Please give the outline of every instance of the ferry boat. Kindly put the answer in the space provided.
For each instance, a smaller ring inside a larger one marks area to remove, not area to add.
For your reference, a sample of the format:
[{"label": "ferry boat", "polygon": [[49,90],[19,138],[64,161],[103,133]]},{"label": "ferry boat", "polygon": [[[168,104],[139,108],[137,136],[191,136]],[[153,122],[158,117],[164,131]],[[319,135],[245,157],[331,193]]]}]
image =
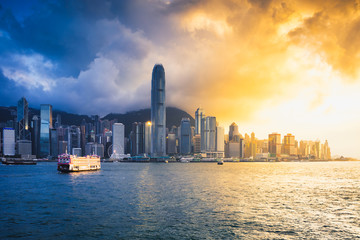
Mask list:
[{"label": "ferry boat", "polygon": [[94,155],[83,157],[79,157],[75,155],[63,154],[58,156],[58,171],[65,172],[91,171],[101,169],[100,158],[99,156]]}]

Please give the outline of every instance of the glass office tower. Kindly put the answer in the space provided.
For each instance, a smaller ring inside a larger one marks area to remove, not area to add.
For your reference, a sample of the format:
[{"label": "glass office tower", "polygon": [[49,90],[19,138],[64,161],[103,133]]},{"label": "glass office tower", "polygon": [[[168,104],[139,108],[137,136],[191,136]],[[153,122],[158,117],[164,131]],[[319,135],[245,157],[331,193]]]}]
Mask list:
[{"label": "glass office tower", "polygon": [[153,69],[152,76],[151,102],[151,121],[152,125],[151,132],[151,157],[155,157],[153,158],[164,156],[166,155],[166,116],[165,93],[165,74],[164,67],[160,64],[156,64]]},{"label": "glass office tower", "polygon": [[50,129],[52,129],[52,106],[48,104],[42,104],[40,107],[40,116],[41,120],[40,129],[40,156],[43,157],[48,157],[50,154]]}]

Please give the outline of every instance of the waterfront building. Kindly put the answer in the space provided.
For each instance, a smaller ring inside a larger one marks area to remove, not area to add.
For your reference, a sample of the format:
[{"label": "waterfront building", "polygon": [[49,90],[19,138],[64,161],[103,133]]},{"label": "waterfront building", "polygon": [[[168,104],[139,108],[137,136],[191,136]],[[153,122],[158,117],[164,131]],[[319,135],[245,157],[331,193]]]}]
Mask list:
[{"label": "waterfront building", "polygon": [[240,159],[244,158],[244,139],[240,137],[239,141],[232,141],[226,142],[225,147],[225,157],[230,158]]},{"label": "waterfront building", "polygon": [[130,138],[131,150],[131,154],[132,156],[136,156],[144,153],[144,124],[140,122],[134,122],[132,125],[132,130],[129,137]]},{"label": "waterfront building", "polygon": [[328,144],[328,142],[326,139],[324,144],[323,151],[323,159],[331,159],[331,153],[330,148]]},{"label": "waterfront building", "polygon": [[32,119],[31,128],[32,149],[32,154],[33,154],[38,157],[40,153],[40,118],[36,115],[34,115]]},{"label": "waterfront building", "polygon": [[191,153],[191,130],[190,119],[188,118],[184,118],[181,120],[181,124],[180,129],[181,129],[180,142],[180,154],[186,155]]},{"label": "waterfront building", "polygon": [[173,155],[177,153],[176,138],[176,134],[174,133],[169,133],[167,137],[167,154],[169,155]]},{"label": "waterfront building", "polygon": [[295,136],[289,133],[290,134],[285,135],[283,141],[284,150],[284,154],[291,155],[296,155],[295,148]]},{"label": "waterfront building", "polygon": [[269,134],[269,138],[268,142],[269,148],[269,152],[271,157],[276,157],[281,155],[281,135],[277,133],[271,133],[273,134]]},{"label": "waterfront building", "polygon": [[165,91],[165,72],[163,66],[160,64],[156,64],[153,69],[152,76],[151,101],[151,121],[152,123],[151,136],[152,141],[151,142],[151,156],[157,158],[155,157],[166,156],[166,114]]},{"label": "waterfront building", "polygon": [[207,143],[206,136],[206,118],[202,118],[201,121],[201,129],[200,133],[201,145],[201,152],[206,152],[206,141]]},{"label": "waterfront building", "polygon": [[226,158],[240,158],[240,142],[227,142],[226,146],[225,155]]},{"label": "waterfront building", "polygon": [[76,126],[73,125],[73,126],[68,127],[68,135],[67,139],[68,143],[68,152],[71,153],[73,148],[81,148],[81,135],[80,128]]},{"label": "waterfront building", "polygon": [[43,157],[48,157],[50,154],[50,129],[52,129],[52,106],[48,104],[41,104],[40,109],[40,117],[41,121],[40,130],[40,156]]},{"label": "waterfront building", "polygon": [[254,159],[255,159],[257,151],[257,141],[255,137],[255,133],[253,131],[251,134],[250,150],[250,156]]},{"label": "waterfront building", "polygon": [[83,156],[85,153],[85,145],[87,141],[86,140],[87,135],[86,132],[86,127],[87,123],[86,123],[85,119],[83,119],[80,126],[80,132],[81,140],[80,142],[82,151],[81,155],[78,156]]},{"label": "waterfront building", "polygon": [[244,144],[245,148],[244,149],[244,157],[246,158],[250,158],[251,156],[251,141],[250,136],[246,133],[245,132]]},{"label": "waterfront building", "polygon": [[145,128],[144,131],[144,153],[149,154],[151,153],[151,123],[149,120],[147,123],[146,121],[144,128]]},{"label": "waterfront building", "polygon": [[118,158],[125,153],[124,151],[125,147],[124,144],[125,132],[125,128],[123,124],[121,123],[114,123],[112,128],[113,130],[112,134],[113,152],[114,157],[118,156]]},{"label": "waterfront building", "polygon": [[92,142],[88,142],[87,144],[86,142],[85,149],[85,156],[89,155],[93,155],[94,154],[93,149],[94,151],[93,145],[96,143]]},{"label": "waterfront building", "polygon": [[315,141],[315,143],[313,149],[314,147],[314,154],[316,159],[320,159],[321,151],[321,144],[319,140]]},{"label": "waterfront building", "polygon": [[3,155],[8,156],[14,156],[15,154],[15,130],[12,128],[4,128],[3,131]]},{"label": "waterfront building", "polygon": [[216,151],[219,152],[224,152],[224,128],[220,126],[217,126],[216,129]]},{"label": "waterfront building", "polygon": [[82,149],[80,148],[73,148],[72,151],[72,155],[77,156],[82,156]]},{"label": "waterfront building", "polygon": [[17,147],[16,148],[16,153],[19,155],[32,155],[32,142],[29,140],[18,140],[16,143]]},{"label": "waterfront building", "polygon": [[58,142],[58,151],[59,155],[67,153],[69,153],[67,150],[67,145],[68,145],[67,141],[64,141],[62,140]]},{"label": "waterfront building", "polygon": [[205,151],[210,152],[215,152],[216,150],[216,118],[212,116],[208,116],[207,118],[206,116],[206,126],[205,130],[206,140],[206,146]]},{"label": "waterfront building", "polygon": [[51,147],[50,151],[53,158],[57,158],[59,154],[59,149],[58,138],[58,134],[57,129],[51,129],[50,131],[51,145],[50,143]]},{"label": "waterfront building", "polygon": [[194,153],[200,153],[201,151],[201,138],[199,134],[197,136],[196,134],[193,138],[194,149],[193,150]]},{"label": "waterfront building", "polygon": [[239,142],[240,144],[240,157],[241,159],[244,158],[245,152],[245,143],[244,138],[240,136]]},{"label": "waterfront building", "polygon": [[92,151],[93,153],[101,158],[104,158],[104,145],[102,144],[96,143],[91,147],[93,147],[93,151]]},{"label": "waterfront building", "polygon": [[198,108],[195,112],[195,132],[194,136],[195,135],[201,134],[201,121],[204,117],[205,119],[205,112],[202,108]]},{"label": "waterfront building", "polygon": [[27,100],[23,97],[18,101],[17,108],[17,120],[18,126],[17,124],[18,132],[17,136],[19,140],[25,140],[25,139],[29,140],[29,134],[28,129],[29,131],[28,118],[28,104]]}]

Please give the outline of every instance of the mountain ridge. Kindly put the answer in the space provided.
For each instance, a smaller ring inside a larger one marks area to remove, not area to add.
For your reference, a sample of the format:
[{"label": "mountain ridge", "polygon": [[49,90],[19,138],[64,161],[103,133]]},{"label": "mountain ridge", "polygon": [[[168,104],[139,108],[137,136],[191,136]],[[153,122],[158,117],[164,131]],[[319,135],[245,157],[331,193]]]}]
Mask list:
[{"label": "mountain ridge", "polygon": [[[123,123],[125,126],[125,136],[128,136],[131,130],[131,126],[133,122],[145,122],[150,121],[151,117],[151,108],[146,108],[144,109],[136,110],[127,112],[122,114],[120,113],[110,113],[99,119],[104,120],[106,119],[110,121],[116,119],[119,123]],[[166,107],[166,126],[169,130],[173,126],[180,127],[181,119],[185,117],[189,118],[192,126],[196,125],[193,117],[185,111],[181,109],[174,107]],[[87,115],[70,113],[64,111],[58,110],[53,110],[53,123],[55,123],[57,114],[61,114],[61,119],[62,125],[73,125],[80,126],[83,119],[87,122],[93,122],[91,116]],[[14,106],[6,107],[0,106],[0,122],[6,122],[10,120],[14,120],[16,116],[16,107]],[[29,108],[29,122],[31,122],[32,117],[35,115],[40,115],[40,110],[33,108]]]}]

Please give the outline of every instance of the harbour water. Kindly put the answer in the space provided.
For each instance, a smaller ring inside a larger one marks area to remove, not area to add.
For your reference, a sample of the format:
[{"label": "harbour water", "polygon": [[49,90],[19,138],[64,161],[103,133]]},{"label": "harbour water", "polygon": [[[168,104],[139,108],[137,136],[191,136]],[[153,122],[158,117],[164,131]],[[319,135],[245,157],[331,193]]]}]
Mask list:
[{"label": "harbour water", "polygon": [[226,163],[220,166],[214,163],[103,163],[101,171],[64,174],[56,170],[56,163],[41,163],[31,166],[12,166],[0,165],[0,239],[187,239],[351,239],[360,238],[360,162],[293,162],[291,163]]}]

